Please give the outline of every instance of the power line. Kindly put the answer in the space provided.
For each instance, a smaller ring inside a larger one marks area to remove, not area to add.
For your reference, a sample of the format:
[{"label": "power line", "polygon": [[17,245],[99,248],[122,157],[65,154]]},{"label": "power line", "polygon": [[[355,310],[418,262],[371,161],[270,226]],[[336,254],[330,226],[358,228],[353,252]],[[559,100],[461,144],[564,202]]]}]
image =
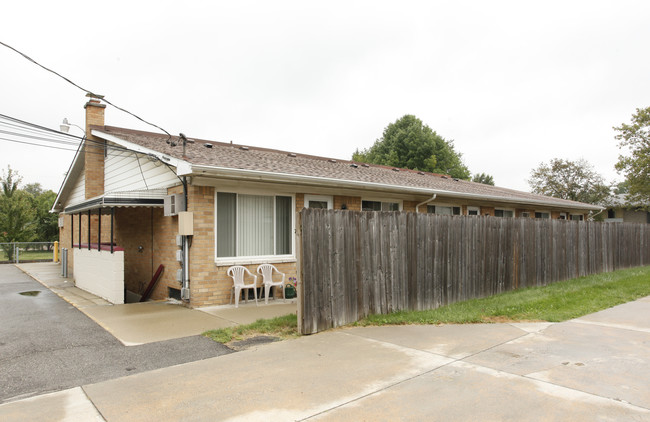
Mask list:
[{"label": "power line", "polygon": [[[48,142],[65,144],[77,146],[85,140],[87,147],[104,150],[129,151],[127,148],[111,145],[104,142],[85,138],[61,132],[29,122],[24,121],[4,114],[0,114],[0,125],[3,125],[41,135],[45,134],[49,136],[52,134],[62,138],[70,138],[66,140],[51,138],[45,138],[38,136],[14,132],[4,131],[0,129],[0,133],[20,137]],[[3,122],[1,119],[9,120],[9,122]]]},{"label": "power line", "polygon": [[80,86],[72,81],[68,78],[49,68],[41,64],[35,60],[13,47],[1,41],[0,44],[22,56],[27,60],[47,71],[61,78],[70,84],[83,91],[97,98],[102,98],[103,101],[117,109],[128,114],[145,123],[162,131],[169,136],[167,140],[168,141],[173,137],[168,131],[157,125],[145,120],[137,115],[114,104],[102,96],[95,94],[91,91]]},{"label": "power line", "polygon": [[[0,141],[4,141],[28,145],[62,150],[66,151],[75,152],[75,160],[83,145],[85,154],[95,154],[104,156],[108,150],[118,151],[121,153],[134,153],[142,179],[148,190],[148,186],[140,160],[140,155],[145,155],[149,160],[161,162],[166,165],[171,172],[183,183],[182,179],[176,175],[170,165],[150,154],[146,154],[135,150],[119,146],[114,146],[107,142],[88,139],[85,136],[81,138],[9,116],[0,114],[0,126],[6,126],[14,131],[8,131],[0,129],[0,134],[4,134],[17,137],[72,146],[78,146],[74,149],[19,140],[0,137]],[[56,139],[50,136],[55,135],[61,138],[73,138],[75,141],[71,139]],[[68,170],[67,175],[71,171],[74,161],[74,159]],[[29,133],[23,133],[15,132],[15,130],[22,130]],[[94,152],[88,148],[95,148]],[[46,135],[51,137],[44,137]]]},{"label": "power line", "polygon": [[49,148],[62,150],[67,151],[75,152],[77,150],[75,149],[68,148],[53,146],[55,145],[47,145],[18,140],[0,137],[0,141],[4,141],[22,144],[36,146]]}]

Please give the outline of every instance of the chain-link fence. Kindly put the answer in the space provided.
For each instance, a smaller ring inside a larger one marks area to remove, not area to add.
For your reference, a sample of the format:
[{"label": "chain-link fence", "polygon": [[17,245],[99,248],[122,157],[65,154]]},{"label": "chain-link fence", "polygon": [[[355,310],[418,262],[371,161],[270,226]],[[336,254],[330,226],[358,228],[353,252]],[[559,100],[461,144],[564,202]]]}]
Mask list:
[{"label": "chain-link fence", "polygon": [[55,242],[14,242],[12,243],[0,243],[0,264],[5,263],[36,262],[40,262],[53,261],[54,257]]}]

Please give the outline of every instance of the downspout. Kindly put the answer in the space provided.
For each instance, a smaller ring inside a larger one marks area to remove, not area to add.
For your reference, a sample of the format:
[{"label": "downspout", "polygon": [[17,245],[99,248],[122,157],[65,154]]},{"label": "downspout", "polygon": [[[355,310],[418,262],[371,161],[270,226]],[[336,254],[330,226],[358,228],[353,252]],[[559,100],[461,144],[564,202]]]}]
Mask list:
[{"label": "downspout", "polygon": [[423,202],[416,205],[415,210],[417,214],[419,211],[419,207],[435,200],[437,196],[437,194],[434,194],[431,198]]},{"label": "downspout", "polygon": [[590,221],[594,221],[595,217],[604,211],[605,210],[604,208],[595,214],[591,215],[591,210],[588,217],[589,222]]},{"label": "downspout", "polygon": [[[191,245],[191,237],[186,235],[182,235],[182,255],[183,259],[182,264],[182,280],[181,299],[189,301],[190,297],[189,274],[189,252]],[[188,200],[187,177],[183,175],[182,181],[184,198],[185,200],[185,210],[187,211],[189,207]],[[179,133],[183,143],[183,159],[186,160],[187,158],[186,154],[187,138],[183,133]]]}]

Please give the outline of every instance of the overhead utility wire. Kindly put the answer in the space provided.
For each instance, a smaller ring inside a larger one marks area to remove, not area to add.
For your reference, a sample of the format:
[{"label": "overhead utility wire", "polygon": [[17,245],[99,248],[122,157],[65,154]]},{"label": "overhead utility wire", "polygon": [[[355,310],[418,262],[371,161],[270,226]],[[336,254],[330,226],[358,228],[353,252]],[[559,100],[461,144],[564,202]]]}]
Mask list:
[{"label": "overhead utility wire", "polygon": [[[34,64],[51,73],[63,79],[67,82],[81,90],[95,97],[99,98],[102,96],[95,94],[91,91],[84,88],[75,83],[66,77],[51,69],[41,64],[25,54],[13,47],[1,41],[0,40],[0,44],[7,48],[15,52]],[[169,136],[166,141],[170,141],[172,137],[170,133],[161,127],[150,122],[145,120],[137,115],[126,110],[114,104],[108,100],[104,96],[102,100],[115,108],[132,116],[141,121],[162,131]]]},{"label": "overhead utility wire", "polygon": [[[60,147],[52,145],[47,145],[17,140],[0,137],[0,141],[5,141],[22,144],[42,147],[62,150],[74,152],[78,149],[74,148],[70,148]],[[104,154],[102,153],[96,153],[99,154]],[[91,153],[93,152],[88,152]]]},{"label": "overhead utility wire", "polygon": [[[89,154],[104,155],[106,149],[109,149],[122,152],[134,152],[145,186],[148,188],[140,160],[140,155],[144,155],[151,160],[163,163],[174,173],[175,173],[169,164],[161,160],[157,157],[151,154],[147,154],[131,149],[120,146],[115,146],[99,141],[92,140],[77,136],[59,131],[33,123],[24,121],[4,114],[0,114],[0,126],[7,126],[11,128],[28,131],[37,134],[47,133],[56,135],[63,138],[73,138],[75,141],[69,140],[46,138],[27,134],[5,131],[0,129],[0,133],[2,133],[14,136],[73,146],[77,148],[67,148],[50,145],[46,145],[30,142],[0,137],[0,141],[5,141],[22,144],[49,148],[56,149],[78,153],[85,141],[86,148],[85,153]],[[90,152],[89,147],[97,149]],[[98,145],[92,145],[93,142]],[[77,138],[80,142],[76,142]],[[182,179],[178,178],[183,183]],[[9,121],[2,121],[4,119]]]},{"label": "overhead utility wire", "polygon": [[[40,147],[56,149],[67,151],[76,152],[80,148],[67,148],[63,146],[48,145],[40,143],[37,143],[8,138],[0,137],[0,141],[4,141],[9,142]],[[105,155],[103,149],[99,151],[95,151],[87,150],[84,152],[87,154],[101,155]],[[149,156],[151,155],[141,153],[136,151],[131,151],[144,155]],[[94,148],[99,149],[99,147],[93,147]]]},{"label": "overhead utility wire", "polygon": [[[10,121],[20,123],[18,124],[0,121],[0,125],[11,126],[36,133],[47,132],[63,138],[71,138],[68,144],[76,146],[78,145],[80,141],[86,141],[88,145],[86,146],[98,149],[107,149],[119,151],[131,151],[128,148],[106,144],[102,141],[88,139],[74,135],[57,131],[53,129],[38,125],[34,123],[27,122],[13,117],[2,114],[0,114],[0,119],[5,119]],[[36,138],[31,135],[5,132],[0,130],[0,132],[17,136],[23,136],[27,138]],[[66,142],[52,139],[40,138],[39,140],[61,143]],[[71,140],[75,138],[75,142]]]}]

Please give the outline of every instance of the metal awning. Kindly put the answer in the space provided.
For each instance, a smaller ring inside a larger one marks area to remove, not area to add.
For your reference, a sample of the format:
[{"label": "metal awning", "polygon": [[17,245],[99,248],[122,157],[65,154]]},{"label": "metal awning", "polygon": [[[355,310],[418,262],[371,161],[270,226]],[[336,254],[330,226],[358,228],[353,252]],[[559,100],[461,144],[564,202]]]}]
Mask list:
[{"label": "metal awning", "polygon": [[122,207],[164,207],[164,198],[167,194],[167,189],[155,189],[153,190],[117,192],[111,192],[67,207],[62,211],[66,214],[75,214],[91,210],[96,210],[105,208]]}]

